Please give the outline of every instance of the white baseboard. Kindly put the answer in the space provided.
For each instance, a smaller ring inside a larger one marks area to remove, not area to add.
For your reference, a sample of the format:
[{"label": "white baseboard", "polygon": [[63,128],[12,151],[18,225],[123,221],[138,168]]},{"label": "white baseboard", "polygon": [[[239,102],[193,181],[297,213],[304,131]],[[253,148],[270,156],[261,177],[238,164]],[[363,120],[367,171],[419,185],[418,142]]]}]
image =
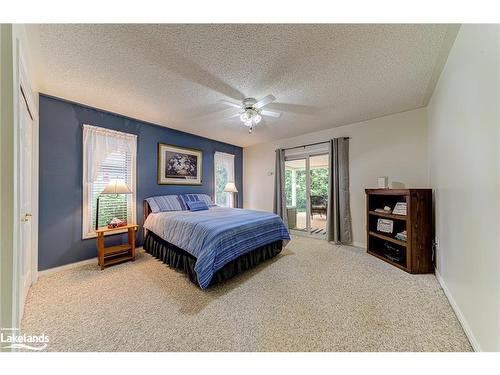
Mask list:
[{"label": "white baseboard", "polygon": [[475,352],[481,352],[482,350],[471,329],[467,321],[461,311],[458,305],[455,301],[445,282],[436,268],[435,273],[436,277],[448,300],[452,308],[464,331],[472,347]]},{"label": "white baseboard", "polygon": [[[70,269],[85,265],[94,263],[97,264],[97,257],[94,257],[89,259],[64,265],[56,267],[51,268],[41,271],[38,272],[38,277],[41,277],[53,274],[61,271]],[[141,247],[137,247],[135,252],[139,252],[143,250],[143,248]]]},{"label": "white baseboard", "polygon": [[354,242],[353,241],[352,246],[364,249],[366,249],[366,245],[367,244],[358,242]]},{"label": "white baseboard", "polygon": [[97,264],[97,257],[94,257],[89,259],[64,265],[56,267],[51,268],[41,271],[38,272],[38,277],[41,277],[49,275],[65,270],[74,268],[85,265],[94,263]]}]

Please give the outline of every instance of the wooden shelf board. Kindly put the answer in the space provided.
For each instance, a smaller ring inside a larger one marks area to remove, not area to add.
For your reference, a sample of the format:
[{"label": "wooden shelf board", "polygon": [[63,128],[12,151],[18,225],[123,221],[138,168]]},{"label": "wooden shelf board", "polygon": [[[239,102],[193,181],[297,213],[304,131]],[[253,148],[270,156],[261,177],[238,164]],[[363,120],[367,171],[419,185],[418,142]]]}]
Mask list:
[{"label": "wooden shelf board", "polygon": [[98,228],[99,229],[95,230],[96,233],[114,232],[124,231],[126,232],[129,230],[128,229],[132,228],[135,230],[137,230],[138,226],[137,224],[126,224],[128,225],[112,228],[108,228],[107,226]]},{"label": "wooden shelf board", "polygon": [[120,245],[112,246],[104,248],[104,255],[107,256],[127,251],[131,249],[131,246],[128,244],[124,244]]},{"label": "wooden shelf board", "polygon": [[405,215],[399,215],[384,213],[373,211],[369,211],[369,214],[374,216],[378,216],[380,217],[406,221],[407,220],[407,216]]},{"label": "wooden shelf board", "polygon": [[369,231],[369,235],[388,241],[401,246],[406,247],[408,247],[407,246],[406,242],[401,241],[391,237],[382,234],[376,233],[378,232]]},{"label": "wooden shelf board", "polygon": [[387,258],[380,254],[376,252],[369,250],[367,252],[372,255],[390,264],[407,272],[409,272],[409,270],[404,266]]},{"label": "wooden shelf board", "polygon": [[121,257],[115,257],[111,259],[104,259],[104,266],[107,266],[123,262],[134,259],[134,257],[130,256],[125,256]]},{"label": "wooden shelf board", "polygon": [[410,195],[411,191],[416,189],[391,189],[387,188],[385,189],[365,189],[366,194],[374,195],[405,196]]}]

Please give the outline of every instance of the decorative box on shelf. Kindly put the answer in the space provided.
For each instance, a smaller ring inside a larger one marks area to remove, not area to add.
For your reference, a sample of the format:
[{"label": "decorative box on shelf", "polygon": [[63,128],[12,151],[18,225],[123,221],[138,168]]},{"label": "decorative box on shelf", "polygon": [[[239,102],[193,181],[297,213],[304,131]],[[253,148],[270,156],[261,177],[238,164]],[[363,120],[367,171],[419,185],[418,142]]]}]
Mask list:
[{"label": "decorative box on shelf", "polygon": [[[372,255],[410,273],[434,273],[432,254],[432,189],[366,189],[367,223],[367,252]],[[385,220],[392,220],[392,227],[389,226]],[[386,223],[382,227],[379,223]]]},{"label": "decorative box on shelf", "polygon": [[113,229],[127,226],[128,224],[126,221],[118,219],[119,218],[114,218],[108,222],[107,227],[109,229]]}]

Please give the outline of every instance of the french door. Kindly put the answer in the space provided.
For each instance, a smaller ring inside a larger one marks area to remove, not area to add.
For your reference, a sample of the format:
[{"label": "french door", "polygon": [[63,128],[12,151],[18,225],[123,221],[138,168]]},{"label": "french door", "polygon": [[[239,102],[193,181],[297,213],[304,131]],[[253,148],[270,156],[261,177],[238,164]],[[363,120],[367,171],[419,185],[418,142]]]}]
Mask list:
[{"label": "french door", "polygon": [[316,152],[306,152],[293,154],[285,157],[285,192],[287,203],[288,226],[291,231],[297,234],[303,234],[322,238],[326,237],[327,210],[328,204],[329,178],[329,160],[328,153],[320,153]]}]

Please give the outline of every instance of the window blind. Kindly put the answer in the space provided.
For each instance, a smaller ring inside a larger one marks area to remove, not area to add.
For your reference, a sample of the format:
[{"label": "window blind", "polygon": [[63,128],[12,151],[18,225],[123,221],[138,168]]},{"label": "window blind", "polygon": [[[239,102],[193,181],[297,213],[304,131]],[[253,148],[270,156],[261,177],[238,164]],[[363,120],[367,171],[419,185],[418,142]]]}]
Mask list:
[{"label": "window blind", "polygon": [[[136,223],[135,206],[136,142],[136,136],[129,134],[86,125],[84,125],[84,145],[83,149],[84,155],[84,203],[83,238],[88,238],[94,236],[97,204],[97,199],[99,196],[99,227],[105,226],[110,219],[116,217],[129,223]],[[110,194],[100,195],[111,179],[123,179],[133,194],[120,194],[116,195]]]}]

